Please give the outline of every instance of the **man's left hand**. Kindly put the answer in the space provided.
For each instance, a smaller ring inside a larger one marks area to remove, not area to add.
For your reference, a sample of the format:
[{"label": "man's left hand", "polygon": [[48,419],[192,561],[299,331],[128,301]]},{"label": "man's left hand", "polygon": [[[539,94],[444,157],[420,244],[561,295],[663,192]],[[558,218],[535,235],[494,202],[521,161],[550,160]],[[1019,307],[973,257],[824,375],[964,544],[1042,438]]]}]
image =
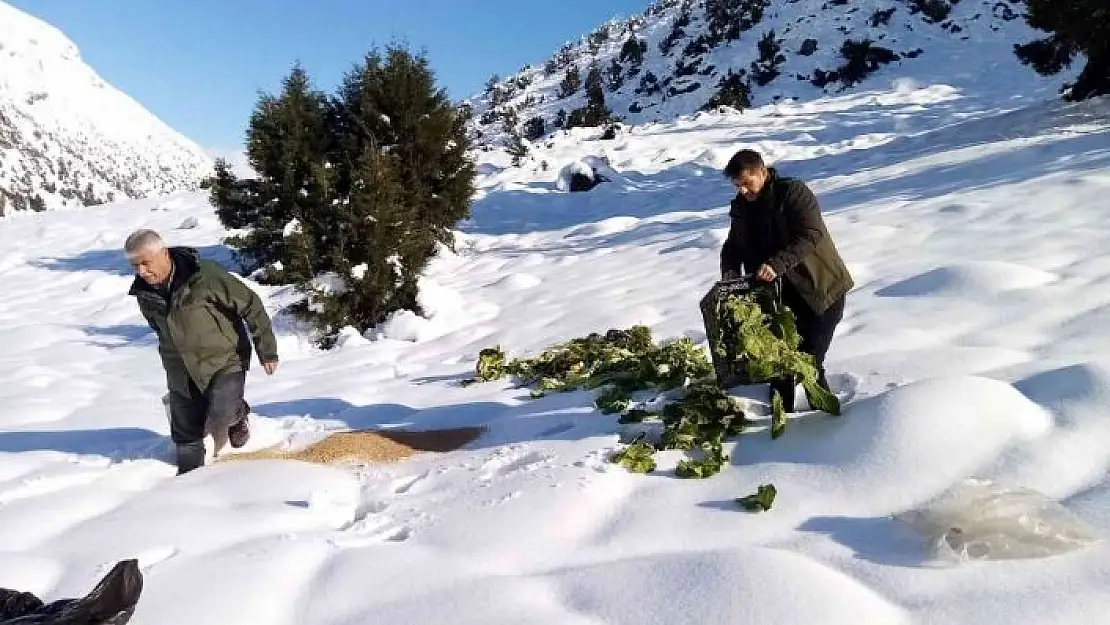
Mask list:
[{"label": "man's left hand", "polygon": [[278,366],[278,361],[270,361],[268,362],[263,362],[262,364],[263,368],[268,375],[273,375],[276,370]]},{"label": "man's left hand", "polygon": [[767,264],[762,264],[755,277],[761,281],[770,282],[777,278],[777,274],[771,266]]}]

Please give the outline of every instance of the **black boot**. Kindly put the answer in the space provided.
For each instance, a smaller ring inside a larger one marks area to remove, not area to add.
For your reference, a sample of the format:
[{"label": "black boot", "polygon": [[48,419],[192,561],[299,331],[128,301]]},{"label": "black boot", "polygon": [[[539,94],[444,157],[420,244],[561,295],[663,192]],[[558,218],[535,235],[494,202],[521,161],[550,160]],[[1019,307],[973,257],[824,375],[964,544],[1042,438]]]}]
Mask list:
[{"label": "black boot", "polygon": [[248,443],[250,436],[250,429],[249,422],[250,406],[245,400],[242,404],[237,422],[228,428],[228,438],[230,443],[233,448],[240,448]]},{"label": "black boot", "polygon": [[776,392],[781,396],[784,410],[787,414],[794,412],[795,392],[797,383],[797,379],[792,376],[785,376],[771,381],[769,393],[769,402],[772,401]]},{"label": "black boot", "polygon": [[205,453],[204,440],[194,442],[181,444],[177,444],[177,475],[181,475],[204,465]]}]

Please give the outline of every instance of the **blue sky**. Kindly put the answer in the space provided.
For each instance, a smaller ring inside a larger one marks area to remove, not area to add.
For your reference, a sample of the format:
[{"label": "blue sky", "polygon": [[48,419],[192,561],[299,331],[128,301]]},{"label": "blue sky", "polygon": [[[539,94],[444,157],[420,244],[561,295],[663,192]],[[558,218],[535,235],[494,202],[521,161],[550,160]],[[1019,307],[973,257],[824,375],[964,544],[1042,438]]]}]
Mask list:
[{"label": "blue sky", "polygon": [[241,149],[244,129],[259,90],[274,91],[296,58],[301,60],[318,87],[330,91],[348,69],[374,45],[382,45],[403,38],[413,50],[425,49],[439,82],[456,99],[479,90],[491,74],[508,75],[526,63],[540,63],[567,41],[579,38],[609,18],[643,12],[650,0],[559,0],[555,5],[523,0],[3,0],[59,28],[78,46],[85,61],[110,83],[129,94],[164,121],[207,148],[225,153]]}]

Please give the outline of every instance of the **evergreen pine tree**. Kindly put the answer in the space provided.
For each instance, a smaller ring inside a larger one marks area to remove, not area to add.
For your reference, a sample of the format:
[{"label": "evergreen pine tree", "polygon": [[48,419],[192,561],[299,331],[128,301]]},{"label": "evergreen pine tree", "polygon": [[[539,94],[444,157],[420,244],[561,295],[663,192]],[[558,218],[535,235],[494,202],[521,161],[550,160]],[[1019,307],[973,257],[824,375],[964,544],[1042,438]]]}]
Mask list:
[{"label": "evergreen pine tree", "polygon": [[643,62],[644,54],[646,50],[646,41],[642,41],[634,35],[631,35],[625,42],[622,47],[619,56],[620,61],[629,63],[634,66],[638,66]]},{"label": "evergreen pine tree", "polygon": [[612,59],[607,71],[608,86],[611,91],[616,91],[624,84],[624,77],[623,68],[620,63],[616,58]]},{"label": "evergreen pine tree", "polygon": [[500,82],[500,78],[497,74],[493,74],[486,82],[484,92],[487,96],[491,94],[497,87]]},{"label": "evergreen pine tree", "polygon": [[336,139],[333,145],[335,213],[334,234],[328,252],[336,261],[333,266],[320,269],[334,271],[346,286],[341,295],[318,295],[319,304],[305,312],[306,317],[316,319],[327,343],[344,324],[363,331],[383,320],[391,312],[404,308],[418,312],[416,282],[439,245],[453,246],[452,227],[470,215],[470,199],[473,194],[474,165],[466,156],[471,144],[467,129],[469,114],[465,108],[453,106],[443,89],[437,87],[426,58],[393,44],[383,54],[375,50],[346,74],[333,104],[332,130]]},{"label": "evergreen pine tree", "polygon": [[430,251],[438,242],[451,247],[453,243],[451,229],[457,222],[470,216],[470,199],[473,193],[474,165],[467,157],[470,142],[466,132],[467,119],[450,101],[444,89],[438,87],[424,55],[416,55],[394,44],[388,48],[384,57],[375,50],[343,80],[341,109],[346,112],[348,132],[340,133],[348,138],[346,162],[353,163],[361,156],[367,144],[373,142],[398,159],[398,173],[404,192],[403,202],[413,208],[418,228]]},{"label": "evergreen pine tree", "polygon": [[417,222],[411,208],[404,203],[397,159],[371,144],[365,144],[363,151],[350,165],[350,195],[344,198],[336,215],[341,226],[332,251],[337,263],[322,284],[339,285],[333,291],[306,285],[301,289],[308,298],[297,311],[300,318],[315,324],[321,335],[319,342],[324,349],[333,346],[339,330],[348,325],[364,330],[384,321],[392,311],[403,309],[419,311],[416,285],[418,273],[424,266],[406,267],[401,259],[404,254],[412,255],[410,248],[416,240],[413,235]]},{"label": "evergreen pine tree", "polygon": [[257,212],[256,204],[250,196],[253,179],[240,181],[231,170],[226,160],[218,157],[215,161],[214,175],[204,182],[210,193],[210,204],[215,206],[218,219],[225,227],[233,229],[244,228],[255,221]]},{"label": "evergreen pine tree", "polygon": [[545,118],[538,116],[528,119],[524,126],[523,137],[531,141],[535,141],[543,137],[547,133]]},{"label": "evergreen pine tree", "polygon": [[717,85],[717,91],[711,99],[702,106],[702,110],[710,110],[720,106],[728,106],[742,111],[751,106],[750,97],[750,87],[744,79],[744,72],[736,73],[730,69],[725,76],[720,79]]},{"label": "evergreen pine tree", "polygon": [[512,158],[511,162],[514,167],[518,167],[523,163],[523,159],[528,156],[529,150],[527,145],[524,141],[522,135],[515,131],[508,135],[507,146],[507,152]]},{"label": "evergreen pine tree", "polygon": [[779,76],[780,72],[779,67],[787,60],[781,52],[781,41],[776,38],[774,30],[770,30],[761,38],[758,45],[759,53],[759,58],[751,63],[751,76],[754,83],[759,86],[765,86]]},{"label": "evergreen pine tree", "polygon": [[572,111],[566,127],[597,127],[613,120],[613,114],[605,102],[604,88],[602,74],[600,67],[596,61],[591,64],[585,83],[587,101],[586,106]]},{"label": "evergreen pine tree", "polygon": [[738,2],[734,0],[705,0],[705,16],[707,27],[708,42],[711,48],[724,41],[730,41],[739,37],[738,10]]},{"label": "evergreen pine tree", "polygon": [[1071,65],[1074,58],[1081,54],[1086,56],[1086,64],[1074,83],[1065,86],[1066,100],[1077,101],[1110,93],[1110,2],[1106,0],[1027,0],[1027,24],[1050,35],[1025,44],[1015,45],[1015,54],[1022,63],[1029,65],[1041,75],[1054,75]]},{"label": "evergreen pine tree", "polygon": [[[247,235],[229,238],[228,243],[237,252],[244,267],[250,270],[280,262],[283,270],[269,276],[273,280],[296,282],[311,279],[311,272],[302,259],[314,257],[314,239],[326,235],[326,225],[318,223],[327,205],[327,173],[324,162],[328,141],[325,95],[313,89],[307,74],[297,62],[283,81],[280,95],[262,94],[251,116],[247,133],[247,158],[258,176],[249,195],[229,171],[217,169],[210,192],[210,200],[225,227],[249,228]],[[295,219],[309,236],[297,242],[298,250],[287,249],[285,230]]]},{"label": "evergreen pine tree", "polygon": [[564,77],[560,84],[559,90],[557,95],[560,99],[569,97],[577,92],[581,86],[581,77],[579,67],[575,64],[571,64],[568,68]]}]

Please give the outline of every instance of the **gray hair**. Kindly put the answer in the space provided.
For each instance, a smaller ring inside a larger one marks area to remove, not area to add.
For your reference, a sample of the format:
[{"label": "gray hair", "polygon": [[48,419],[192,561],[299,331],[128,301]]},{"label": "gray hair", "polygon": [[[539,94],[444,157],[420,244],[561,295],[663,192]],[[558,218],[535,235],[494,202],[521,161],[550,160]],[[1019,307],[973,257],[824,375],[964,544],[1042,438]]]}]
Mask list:
[{"label": "gray hair", "polygon": [[124,245],[125,252],[130,255],[152,246],[156,249],[161,249],[165,247],[162,237],[155,231],[148,229],[140,229],[128,236]]}]

